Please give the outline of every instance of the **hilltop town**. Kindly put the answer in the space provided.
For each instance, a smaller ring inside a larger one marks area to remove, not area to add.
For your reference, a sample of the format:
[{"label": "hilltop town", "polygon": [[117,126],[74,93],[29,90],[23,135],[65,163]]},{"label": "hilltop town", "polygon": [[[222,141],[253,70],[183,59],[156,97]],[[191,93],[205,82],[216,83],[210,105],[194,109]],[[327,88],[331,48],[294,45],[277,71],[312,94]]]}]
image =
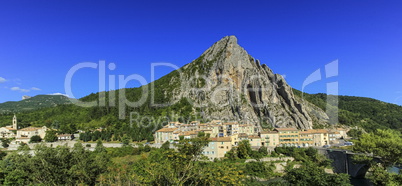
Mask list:
[{"label": "hilltop town", "polygon": [[221,158],[241,141],[248,140],[252,148],[257,149],[263,146],[267,147],[271,151],[276,147],[320,147],[338,144],[340,139],[347,138],[347,129],[342,128],[324,129],[315,129],[299,130],[295,128],[276,128],[272,130],[268,130],[258,131],[258,128],[251,124],[241,124],[237,122],[223,122],[220,120],[214,120],[208,123],[201,123],[197,121],[193,121],[188,124],[177,122],[170,122],[161,129],[157,130],[154,135],[155,143],[158,144],[162,144],[167,142],[174,143],[182,139],[187,139],[196,138],[200,132],[209,135],[210,142],[202,153],[210,159]]}]

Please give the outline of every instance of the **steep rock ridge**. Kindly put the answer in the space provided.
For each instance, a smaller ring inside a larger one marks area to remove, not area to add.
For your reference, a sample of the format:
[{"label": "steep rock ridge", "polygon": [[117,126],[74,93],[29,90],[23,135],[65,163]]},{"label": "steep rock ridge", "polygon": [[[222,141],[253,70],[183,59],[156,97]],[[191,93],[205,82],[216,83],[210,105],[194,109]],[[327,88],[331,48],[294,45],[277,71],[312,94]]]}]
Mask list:
[{"label": "steep rock ridge", "polygon": [[301,129],[312,129],[313,121],[323,123],[325,123],[325,117],[316,117],[315,115],[326,115],[322,110],[313,112],[314,109],[306,108],[309,104],[304,104],[296,100],[293,94],[292,89],[281,75],[273,73],[268,66],[253,58],[238,44],[236,36],[227,36],[217,42],[203,53],[199,58],[179,69],[180,77],[172,78],[169,84],[174,85],[181,84],[171,92],[165,92],[165,95],[169,94],[172,101],[177,101],[183,98],[187,98],[192,103],[194,108],[201,110],[203,117],[211,119],[222,119],[252,123],[260,127],[295,127]]}]

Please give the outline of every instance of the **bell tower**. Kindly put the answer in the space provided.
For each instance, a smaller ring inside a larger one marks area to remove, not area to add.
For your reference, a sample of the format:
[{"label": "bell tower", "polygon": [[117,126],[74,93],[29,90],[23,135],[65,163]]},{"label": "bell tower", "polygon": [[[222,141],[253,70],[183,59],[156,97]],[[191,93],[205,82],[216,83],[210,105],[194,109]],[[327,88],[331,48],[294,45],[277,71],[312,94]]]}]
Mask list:
[{"label": "bell tower", "polygon": [[17,118],[15,114],[13,118],[13,123],[12,128],[14,129],[18,129],[17,126]]}]

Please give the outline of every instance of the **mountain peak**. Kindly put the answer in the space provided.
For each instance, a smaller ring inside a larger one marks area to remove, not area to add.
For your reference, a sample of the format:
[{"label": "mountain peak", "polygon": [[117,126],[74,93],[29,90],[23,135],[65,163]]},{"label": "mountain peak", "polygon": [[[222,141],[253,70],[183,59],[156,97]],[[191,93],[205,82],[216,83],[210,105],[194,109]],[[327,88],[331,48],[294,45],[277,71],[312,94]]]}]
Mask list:
[{"label": "mountain peak", "polygon": [[[268,66],[259,62],[249,55],[246,50],[239,45],[235,36],[226,36],[215,43],[209,48],[198,58],[182,68],[183,75],[179,78],[173,78],[167,81],[170,87],[175,84],[182,86],[165,95],[170,95],[171,100],[177,101],[184,97],[196,103],[203,106],[203,112],[204,117],[218,118],[226,117],[226,120],[240,120],[249,123],[253,123],[260,127],[268,124],[273,127],[295,127],[303,129],[307,129],[312,128],[312,116],[315,121],[325,122],[309,113],[306,109],[311,110],[308,106],[301,103],[294,97],[292,89],[280,75],[274,74]],[[320,113],[322,116],[326,113]]]},{"label": "mountain peak", "polygon": [[233,43],[237,44],[237,37],[233,35],[229,36],[226,36],[222,38],[222,39],[217,42],[217,43],[222,42],[227,43],[225,44],[229,43]]}]

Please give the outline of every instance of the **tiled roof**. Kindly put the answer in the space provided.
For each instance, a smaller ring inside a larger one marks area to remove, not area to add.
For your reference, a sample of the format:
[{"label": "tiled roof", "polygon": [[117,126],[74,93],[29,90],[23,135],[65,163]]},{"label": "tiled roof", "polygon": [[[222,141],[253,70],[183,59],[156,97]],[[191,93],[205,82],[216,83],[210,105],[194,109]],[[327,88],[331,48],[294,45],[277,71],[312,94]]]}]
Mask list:
[{"label": "tiled roof", "polygon": [[43,128],[35,127],[28,127],[26,128],[20,129],[20,131],[34,131],[42,129]]},{"label": "tiled roof", "polygon": [[275,131],[262,131],[261,134],[276,134],[279,132]]},{"label": "tiled roof", "polygon": [[328,130],[322,129],[310,129],[303,132],[314,134],[324,133],[328,133]]},{"label": "tiled roof", "polygon": [[178,129],[176,128],[164,128],[160,129],[157,131],[155,132],[172,132]]},{"label": "tiled roof", "polygon": [[275,130],[280,131],[298,131],[298,129],[294,128],[275,128]]},{"label": "tiled roof", "polygon": [[221,137],[217,138],[211,138],[209,139],[213,142],[231,142],[231,137]]},{"label": "tiled roof", "polygon": [[9,127],[4,127],[5,129],[10,130],[18,130],[10,127]]},{"label": "tiled roof", "polygon": [[248,138],[253,139],[259,139],[260,137],[255,135],[251,135],[249,136],[248,137]]}]

